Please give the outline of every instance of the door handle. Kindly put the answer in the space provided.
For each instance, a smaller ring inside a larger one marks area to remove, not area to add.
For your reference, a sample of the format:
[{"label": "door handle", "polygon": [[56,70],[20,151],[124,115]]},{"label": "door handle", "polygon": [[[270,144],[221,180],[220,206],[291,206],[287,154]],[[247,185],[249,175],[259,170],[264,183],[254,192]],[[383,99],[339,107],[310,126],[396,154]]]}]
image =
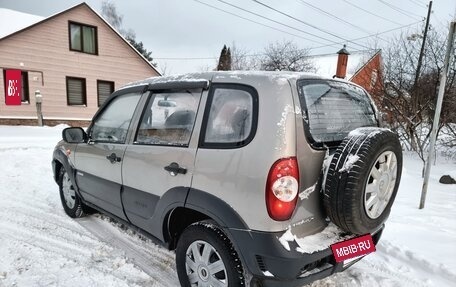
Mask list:
[{"label": "door handle", "polygon": [[116,157],[118,156],[114,153],[111,153],[111,155],[105,157],[113,164],[116,162],[121,162],[121,158],[120,157]]},{"label": "door handle", "polygon": [[164,167],[165,170],[169,172],[171,176],[175,176],[178,174],[186,174],[188,169],[180,167],[178,163],[174,162],[173,162],[167,166]]}]

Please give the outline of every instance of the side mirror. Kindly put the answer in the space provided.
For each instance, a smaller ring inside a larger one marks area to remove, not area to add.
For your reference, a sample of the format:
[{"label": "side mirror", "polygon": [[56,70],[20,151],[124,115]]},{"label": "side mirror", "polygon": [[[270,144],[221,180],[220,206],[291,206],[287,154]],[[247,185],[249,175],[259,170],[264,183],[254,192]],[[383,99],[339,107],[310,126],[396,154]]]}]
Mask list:
[{"label": "side mirror", "polygon": [[88,137],[86,133],[82,128],[78,127],[72,127],[68,128],[65,128],[62,132],[62,137],[65,142],[72,143],[82,143],[87,141]]}]

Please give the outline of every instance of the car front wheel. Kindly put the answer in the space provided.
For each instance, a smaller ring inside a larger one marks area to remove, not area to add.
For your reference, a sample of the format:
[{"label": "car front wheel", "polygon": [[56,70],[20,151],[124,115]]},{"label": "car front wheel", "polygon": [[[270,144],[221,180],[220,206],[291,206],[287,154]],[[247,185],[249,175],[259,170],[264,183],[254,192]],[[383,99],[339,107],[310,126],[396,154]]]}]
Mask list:
[{"label": "car front wheel", "polygon": [[76,192],[67,171],[62,167],[60,171],[59,178],[59,188],[62,205],[67,215],[73,218],[79,218],[84,216],[85,214],[84,210],[84,206],[80,198]]}]

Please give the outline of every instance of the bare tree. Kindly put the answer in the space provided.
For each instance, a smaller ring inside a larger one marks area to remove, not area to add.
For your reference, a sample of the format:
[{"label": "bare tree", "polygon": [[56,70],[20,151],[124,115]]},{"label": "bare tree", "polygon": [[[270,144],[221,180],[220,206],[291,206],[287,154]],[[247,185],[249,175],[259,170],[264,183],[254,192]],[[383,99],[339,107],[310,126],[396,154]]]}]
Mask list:
[{"label": "bare tree", "polygon": [[253,70],[258,69],[257,64],[256,58],[259,56],[255,54],[253,55],[249,55],[249,51],[239,46],[234,42],[233,42],[231,46],[231,59],[232,63],[231,64],[232,70]]},{"label": "bare tree", "polygon": [[152,53],[146,49],[141,41],[137,41],[135,32],[131,29],[125,29],[123,26],[123,15],[119,14],[116,7],[114,3],[108,0],[104,0],[102,3],[101,12],[102,15],[111,26],[117,30],[129,43],[151,63],[153,64],[156,68],[157,64],[153,62]]},{"label": "bare tree", "polygon": [[309,49],[303,49],[298,47],[297,44],[291,41],[283,41],[281,42],[270,43],[264,50],[264,55],[260,59],[260,69],[270,71],[296,71],[315,72],[316,68],[310,60],[309,57]]},{"label": "bare tree", "polygon": [[[388,115],[390,125],[399,132],[407,148],[416,152],[424,163],[428,149],[430,133],[432,127],[439,81],[439,75],[442,69],[445,50],[445,39],[444,32],[430,29],[424,51],[421,73],[415,82],[415,79],[419,56],[421,43],[419,31],[410,31],[406,34],[402,34],[393,40],[383,52],[384,66],[384,85],[383,93],[380,98],[382,110]],[[447,80],[447,85],[439,130],[444,126],[456,122],[456,113],[455,70],[453,69]]]}]

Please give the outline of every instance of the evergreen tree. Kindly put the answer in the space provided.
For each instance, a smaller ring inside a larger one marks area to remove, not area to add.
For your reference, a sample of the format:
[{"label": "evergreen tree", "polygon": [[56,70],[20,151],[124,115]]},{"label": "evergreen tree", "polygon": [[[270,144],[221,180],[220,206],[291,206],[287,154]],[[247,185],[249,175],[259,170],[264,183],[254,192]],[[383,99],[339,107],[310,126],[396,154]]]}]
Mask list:
[{"label": "evergreen tree", "polygon": [[224,45],[222,49],[217,67],[217,70],[222,71],[232,70],[231,69],[231,54],[230,49],[225,46],[227,45]]}]

